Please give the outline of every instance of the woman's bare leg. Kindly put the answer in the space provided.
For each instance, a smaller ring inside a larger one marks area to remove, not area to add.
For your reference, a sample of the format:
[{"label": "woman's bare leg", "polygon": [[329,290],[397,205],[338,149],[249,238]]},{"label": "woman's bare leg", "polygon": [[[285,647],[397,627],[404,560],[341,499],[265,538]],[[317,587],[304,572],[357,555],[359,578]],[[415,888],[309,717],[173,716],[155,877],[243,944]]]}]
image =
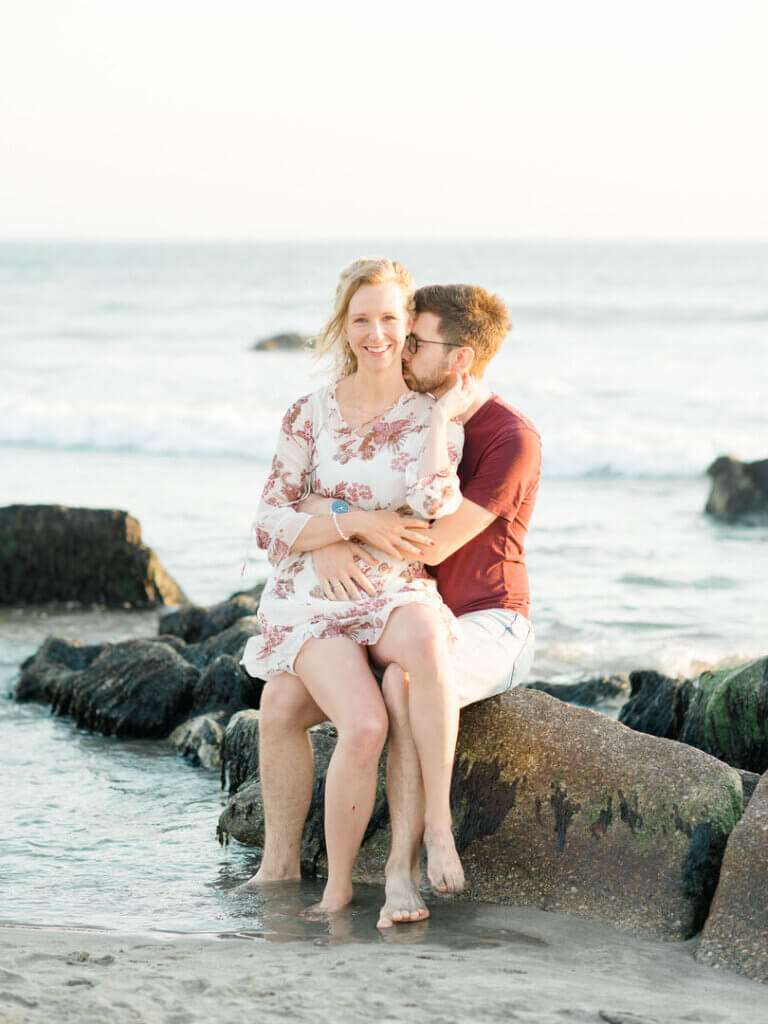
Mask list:
[{"label": "woman's bare leg", "polygon": [[452,679],[446,630],[438,612],[426,605],[413,604],[394,610],[378,643],[370,650],[380,664],[398,663],[408,674],[410,682],[408,704],[411,730],[419,758],[424,788],[424,837],[428,858],[428,878],[439,892],[460,892],[464,886],[464,873],[456,850],[451,828],[450,789],[459,719],[458,701]]},{"label": "woman's bare leg", "polygon": [[315,909],[321,913],[341,910],[352,898],[351,872],[373,809],[375,798],[378,763],[388,730],[387,714],[381,695],[369,667],[365,650],[346,637],[307,640],[295,663],[295,667],[311,696],[337,728],[338,740],[328,768],[325,791],[325,834],[329,868],[329,874],[322,900]]},{"label": "woman's bare leg", "polygon": [[258,872],[240,888],[258,887],[264,883],[300,878],[300,856],[302,833],[312,796],[314,781],[313,753],[307,729],[327,719],[296,675],[284,673],[270,679],[262,691],[259,724],[259,770],[264,808],[265,830],[264,854]]},{"label": "woman's bare leg", "polygon": [[420,859],[424,826],[424,796],[419,757],[410,727],[408,703],[409,699],[408,680],[400,665],[392,664],[385,671],[382,683],[382,692],[389,719],[389,734],[387,764],[387,796],[390,814],[392,842],[386,866],[385,903],[381,910],[377,927],[386,929],[399,922],[415,922],[428,918],[429,912],[420,893],[421,872]]}]

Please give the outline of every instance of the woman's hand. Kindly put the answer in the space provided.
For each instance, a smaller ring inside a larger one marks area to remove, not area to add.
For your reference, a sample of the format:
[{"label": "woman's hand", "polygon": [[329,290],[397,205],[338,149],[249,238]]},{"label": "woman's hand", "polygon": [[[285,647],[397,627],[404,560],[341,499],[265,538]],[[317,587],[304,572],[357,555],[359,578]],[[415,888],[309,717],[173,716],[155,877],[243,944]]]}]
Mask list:
[{"label": "woman's hand", "polygon": [[424,556],[425,548],[434,546],[434,542],[428,537],[429,523],[415,517],[404,517],[391,510],[372,511],[354,510],[340,517],[342,528],[352,536],[400,560],[420,560]]},{"label": "woman's hand", "polygon": [[376,590],[355,561],[356,557],[371,565],[376,565],[378,561],[357,543],[341,541],[316,550],[312,554],[314,568],[327,600],[361,600],[363,596],[362,591],[371,596],[375,596]]}]

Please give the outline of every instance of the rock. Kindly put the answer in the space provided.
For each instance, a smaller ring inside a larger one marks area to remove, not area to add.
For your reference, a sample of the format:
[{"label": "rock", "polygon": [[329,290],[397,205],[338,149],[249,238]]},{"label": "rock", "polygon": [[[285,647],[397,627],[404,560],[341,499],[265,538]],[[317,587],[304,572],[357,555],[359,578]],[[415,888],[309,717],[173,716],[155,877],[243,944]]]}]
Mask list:
[{"label": "rock", "polygon": [[250,596],[238,595],[211,607],[188,605],[166,611],[159,615],[158,634],[163,635],[174,635],[189,643],[197,643],[220,633],[241,618],[257,615],[259,601]]},{"label": "rock", "polygon": [[258,776],[259,758],[258,740],[259,712],[255,710],[243,710],[233,715],[228,723],[222,745],[222,788],[228,775],[230,795],[236,793],[247,780]]},{"label": "rock", "polygon": [[161,565],[154,552],[143,545],[138,521],[123,511],[74,508],[47,505],[35,506],[16,505],[0,508],[0,604],[45,604],[53,602],[74,602],[112,606],[148,607],[160,604],[179,604],[188,601],[181,589]]},{"label": "rock", "polygon": [[[258,635],[260,631],[255,617],[240,618],[226,629],[197,644],[189,645],[186,649],[186,654],[195,665],[201,668],[205,668],[221,655],[227,655],[239,662],[245,644],[250,637]],[[264,681],[254,680],[261,686]]]},{"label": "rock", "polygon": [[752,797],[749,806],[728,840],[717,888],[695,957],[699,962],[741,973],[764,983],[768,983],[768,776],[764,774]]},{"label": "rock", "polygon": [[252,351],[298,350],[300,350],[306,347],[310,339],[297,333],[281,333],[269,337],[256,342],[252,346]]},{"label": "rock", "polygon": [[640,731],[675,739],[698,748],[738,768],[761,774],[768,769],[768,658],[763,657],[738,667],[705,672],[694,682],[673,680],[653,672],[631,673],[632,694],[618,716],[621,722]]},{"label": "rock", "polygon": [[629,698],[620,711],[619,721],[631,728],[656,736],[677,740],[690,703],[692,692],[692,682],[673,679],[654,671],[637,671],[630,673],[631,694]]},{"label": "rock", "polygon": [[[235,796],[230,799],[219,817],[216,835],[221,845],[228,845],[231,836],[245,845],[264,849],[264,811],[260,780],[253,779],[242,787]],[[314,873],[310,868],[309,873]]]},{"label": "rock", "polygon": [[[520,688],[463,710],[451,792],[457,839],[467,873],[469,899],[528,905],[595,918],[625,929],[646,931],[667,939],[687,939],[702,926],[713,890],[726,839],[742,811],[742,784],[738,772],[695,748],[635,732],[594,711],[570,706],[535,690]],[[249,711],[237,716],[239,736],[231,722],[230,778],[239,786],[220,819],[220,832],[252,845],[263,844],[263,808],[258,780],[257,715]],[[332,747],[333,731],[328,725],[312,731],[317,780],[301,853],[304,870],[322,870],[325,862],[322,841],[322,779]],[[376,807],[355,867],[354,880],[381,884],[389,844],[382,758]]]},{"label": "rock", "polygon": [[51,704],[59,687],[76,672],[81,671],[89,666],[102,650],[103,645],[85,645],[50,636],[46,639],[35,655],[24,661],[20,677],[13,695],[18,702],[37,702]]},{"label": "rock", "polygon": [[624,929],[646,931],[665,939],[687,939],[701,927],[713,892],[726,839],[742,812],[741,779],[735,770],[692,747],[638,733],[594,711],[567,705],[536,691],[520,689],[469,707],[463,712],[452,787],[457,842],[468,877],[467,897],[479,900],[528,905],[602,920]]},{"label": "rock", "polygon": [[252,679],[241,667],[236,659],[226,654],[217,656],[209,665],[196,684],[193,693],[193,706],[200,714],[216,710],[225,711],[228,717],[244,708],[258,708],[263,684],[260,680]]},{"label": "rock", "polygon": [[130,640],[121,643],[99,645],[98,652],[83,669],[75,670],[69,668],[73,657],[66,652],[66,641],[47,641],[36,654],[22,665],[21,677],[15,695],[17,700],[45,700],[56,714],[72,716],[79,726],[108,735],[127,737],[164,738],[190,714],[194,687],[200,673],[171,648],[154,640]]},{"label": "rock", "polygon": [[711,491],[704,510],[713,517],[726,522],[732,523],[745,518],[755,518],[768,512],[768,459],[747,463],[742,462],[730,456],[720,456],[707,468],[707,473],[712,479]]},{"label": "rock", "polygon": [[600,677],[573,683],[558,683],[537,681],[523,684],[526,688],[540,690],[565,702],[590,707],[620,698],[624,699],[629,693],[630,685],[629,681],[623,677],[615,675],[608,677]]},{"label": "rock", "polygon": [[735,668],[702,673],[697,682],[696,693],[687,713],[679,737],[682,742],[689,743],[736,767],[760,774],[768,770],[768,656]]},{"label": "rock", "polygon": [[243,596],[253,598],[256,602],[260,601],[266,582],[267,581],[262,581],[250,588],[238,591],[230,595],[229,599],[230,601]]},{"label": "rock", "polygon": [[221,747],[228,716],[227,711],[218,711],[213,713],[200,715],[186,721],[176,728],[169,737],[169,743],[192,763],[210,769],[221,768]]},{"label": "rock", "polygon": [[262,681],[250,679],[237,662],[247,638],[255,632],[252,620],[239,620],[232,627],[200,644],[187,645],[177,637],[150,638],[86,646],[51,637],[23,665],[13,696],[19,701],[37,701],[50,704],[56,714],[71,714],[82,727],[110,735],[155,738],[165,737],[192,715],[220,710],[228,717],[240,708],[258,706]]}]

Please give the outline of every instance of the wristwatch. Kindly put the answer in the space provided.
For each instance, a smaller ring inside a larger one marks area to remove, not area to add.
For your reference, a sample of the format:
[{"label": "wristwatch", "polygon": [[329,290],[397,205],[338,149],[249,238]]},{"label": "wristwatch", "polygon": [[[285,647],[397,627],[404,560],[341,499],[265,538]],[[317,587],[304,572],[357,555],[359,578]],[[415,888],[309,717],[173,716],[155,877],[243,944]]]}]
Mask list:
[{"label": "wristwatch", "polygon": [[345,541],[350,540],[349,536],[345,534],[338,522],[337,515],[350,512],[349,505],[343,499],[337,499],[332,502],[330,514],[336,529],[341,539]]}]

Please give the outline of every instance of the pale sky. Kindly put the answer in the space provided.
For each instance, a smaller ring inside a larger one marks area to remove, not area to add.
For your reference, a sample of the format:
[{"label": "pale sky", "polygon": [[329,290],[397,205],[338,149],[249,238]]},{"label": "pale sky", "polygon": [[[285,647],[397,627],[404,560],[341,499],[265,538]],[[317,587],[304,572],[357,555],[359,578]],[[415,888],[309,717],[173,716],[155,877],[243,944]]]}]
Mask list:
[{"label": "pale sky", "polygon": [[544,239],[657,238],[768,239],[766,110],[768,106],[768,4],[763,0],[514,0],[501,4],[480,0],[371,3],[321,0],[312,3],[251,0],[21,0],[3,5],[0,27],[0,240]]}]

